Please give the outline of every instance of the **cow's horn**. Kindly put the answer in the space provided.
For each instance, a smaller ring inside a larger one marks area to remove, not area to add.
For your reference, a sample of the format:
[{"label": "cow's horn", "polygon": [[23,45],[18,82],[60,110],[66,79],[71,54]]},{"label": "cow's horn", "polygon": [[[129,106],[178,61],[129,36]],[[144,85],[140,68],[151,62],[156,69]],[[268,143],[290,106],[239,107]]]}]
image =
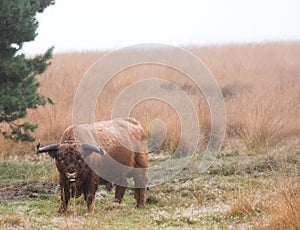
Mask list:
[{"label": "cow's horn", "polygon": [[81,146],[82,154],[86,155],[85,156],[89,155],[93,152],[99,153],[101,155],[105,155],[105,153],[99,146],[92,144],[82,144]]},{"label": "cow's horn", "polygon": [[57,151],[59,147],[59,144],[53,144],[45,146],[41,148],[40,147],[40,143],[37,143],[39,144],[35,147],[37,148],[37,153],[40,153],[52,151]]}]

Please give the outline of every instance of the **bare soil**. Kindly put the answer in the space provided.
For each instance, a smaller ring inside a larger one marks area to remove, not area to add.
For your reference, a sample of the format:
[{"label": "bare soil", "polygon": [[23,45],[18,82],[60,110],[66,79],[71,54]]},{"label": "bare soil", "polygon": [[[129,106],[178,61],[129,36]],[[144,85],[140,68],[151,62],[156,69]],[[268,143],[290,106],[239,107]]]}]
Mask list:
[{"label": "bare soil", "polygon": [[23,182],[19,183],[15,183],[1,184],[0,187],[0,203],[10,202],[22,200],[29,198],[38,198],[43,194],[58,194],[59,192],[59,184],[56,182]]}]

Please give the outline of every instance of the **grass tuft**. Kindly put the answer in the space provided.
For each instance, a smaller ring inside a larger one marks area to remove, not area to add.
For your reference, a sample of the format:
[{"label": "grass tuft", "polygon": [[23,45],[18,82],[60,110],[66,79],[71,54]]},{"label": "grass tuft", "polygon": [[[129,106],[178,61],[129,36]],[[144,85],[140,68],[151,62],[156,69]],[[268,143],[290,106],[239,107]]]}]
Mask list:
[{"label": "grass tuft", "polygon": [[299,178],[293,178],[291,179],[287,179],[277,185],[276,198],[274,201],[274,204],[271,209],[270,214],[271,219],[269,227],[271,229],[300,229],[300,182]]}]

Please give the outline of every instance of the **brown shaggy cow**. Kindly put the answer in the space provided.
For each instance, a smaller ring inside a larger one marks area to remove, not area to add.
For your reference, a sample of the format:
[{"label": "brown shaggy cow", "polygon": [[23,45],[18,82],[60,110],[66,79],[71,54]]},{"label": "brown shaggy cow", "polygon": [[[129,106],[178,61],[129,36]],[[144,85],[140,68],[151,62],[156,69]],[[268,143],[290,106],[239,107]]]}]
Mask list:
[{"label": "brown shaggy cow", "polygon": [[[117,119],[108,121],[98,122],[93,125],[75,125],[68,127],[65,131],[59,144],[53,144],[41,148],[37,146],[37,153],[46,152],[55,159],[56,165],[59,172],[61,193],[61,201],[60,212],[66,212],[71,197],[78,197],[83,193],[87,204],[88,212],[92,212],[94,208],[95,194],[99,184],[106,184],[108,187],[112,183],[116,184],[115,199],[114,201],[120,203],[128,186],[127,178],[133,178],[135,185],[134,196],[137,201],[137,207],[141,207],[145,205],[146,197],[146,185],[148,181],[148,177],[147,173],[148,163],[147,147],[144,133],[142,128],[138,122],[132,118],[127,118],[123,119]],[[100,141],[100,145],[91,144],[91,138],[95,141],[95,137]],[[90,143],[85,143],[86,138]]]}]

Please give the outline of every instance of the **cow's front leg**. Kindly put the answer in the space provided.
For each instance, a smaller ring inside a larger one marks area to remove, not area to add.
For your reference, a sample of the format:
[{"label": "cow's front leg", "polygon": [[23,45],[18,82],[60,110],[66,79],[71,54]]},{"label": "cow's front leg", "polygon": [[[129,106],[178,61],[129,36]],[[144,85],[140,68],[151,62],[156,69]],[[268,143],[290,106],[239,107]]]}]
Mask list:
[{"label": "cow's front leg", "polygon": [[84,191],[84,197],[87,204],[87,212],[89,212],[89,213],[94,211],[95,203],[95,195],[98,188],[99,181],[98,178],[94,177],[86,184]]},{"label": "cow's front leg", "polygon": [[70,197],[69,191],[66,189],[64,188],[66,187],[61,187],[61,204],[59,210],[60,213],[66,213],[67,210]]},{"label": "cow's front leg", "polygon": [[87,212],[89,212],[89,213],[94,211],[95,203],[95,195],[87,194],[89,195],[85,196],[85,199],[87,203]]}]

